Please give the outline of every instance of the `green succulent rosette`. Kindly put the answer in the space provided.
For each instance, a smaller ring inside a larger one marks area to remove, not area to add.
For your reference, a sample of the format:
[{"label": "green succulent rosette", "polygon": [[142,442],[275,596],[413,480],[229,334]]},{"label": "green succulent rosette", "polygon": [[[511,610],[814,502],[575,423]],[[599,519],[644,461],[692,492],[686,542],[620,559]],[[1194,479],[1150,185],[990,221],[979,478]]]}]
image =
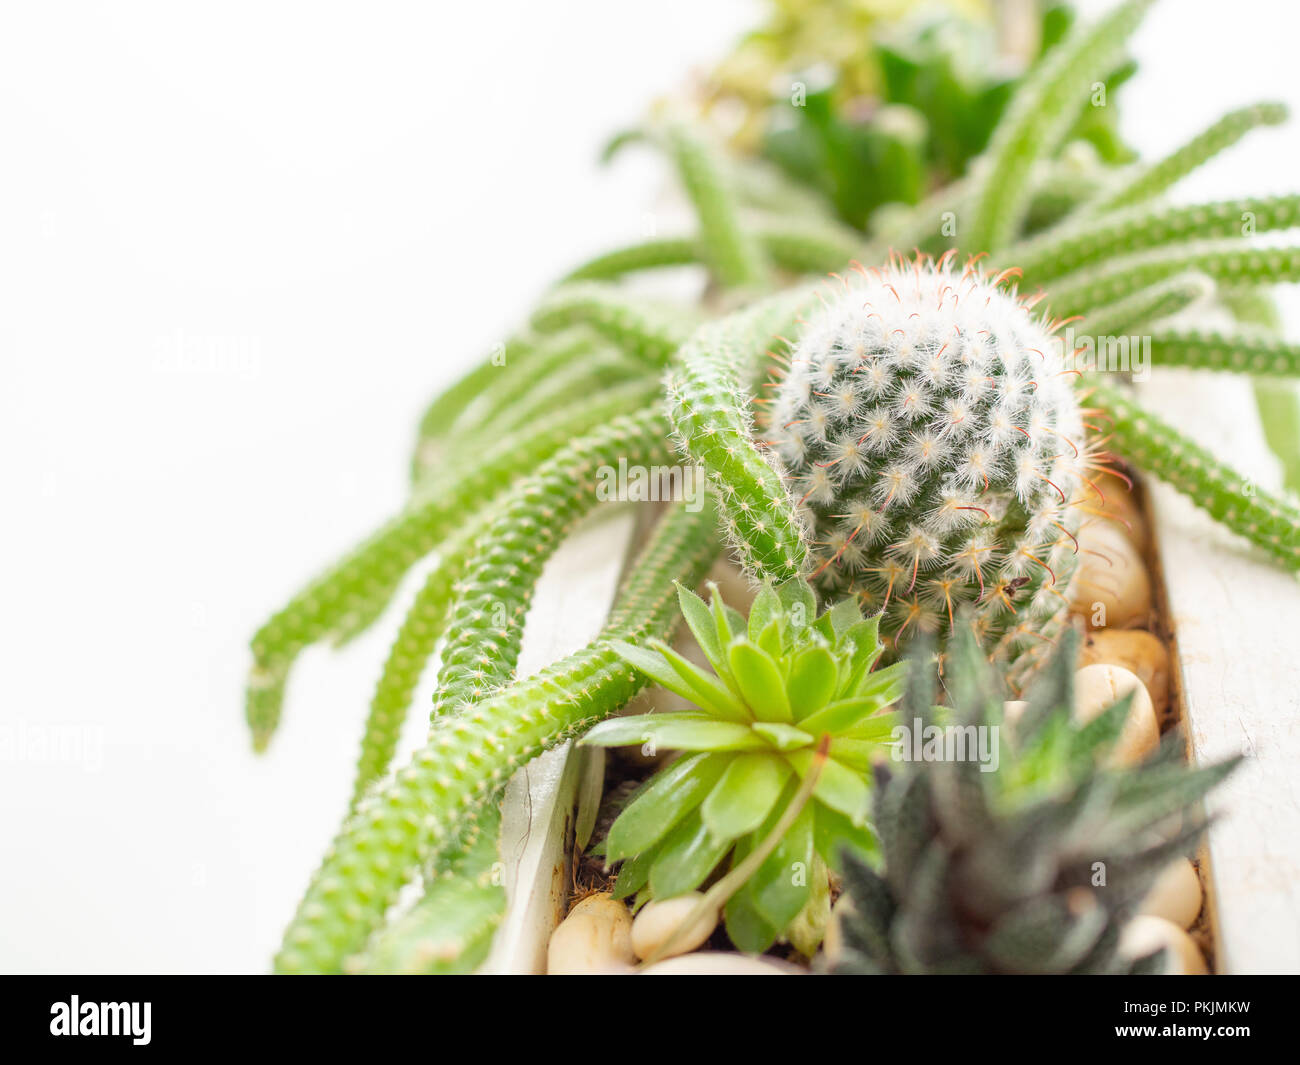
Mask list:
[{"label": "green succulent rosette", "polygon": [[725,913],[728,933],[741,950],[764,951],[789,927],[824,881],[826,867],[838,867],[844,846],[864,856],[876,851],[876,839],[867,824],[870,764],[890,738],[896,721],[887,708],[902,695],[902,667],[873,668],[882,654],[876,618],[864,618],[854,600],[838,603],[819,616],[813,592],[804,580],[763,585],[747,618],[724,603],[714,587],[710,603],[678,586],[681,612],[713,672],[702,669],[661,641],[613,644],[620,656],[656,683],[696,705],[693,711],[622,716],[595,726],[581,742],[606,747],[641,745],[649,751],[680,751],[636,793],[612,825],[604,845],[607,861],[620,863],[617,897],[668,898],[696,889],[717,872],[738,865],[768,836],[795,800],[810,773],[817,773],[810,797],[756,873],[728,902]]}]

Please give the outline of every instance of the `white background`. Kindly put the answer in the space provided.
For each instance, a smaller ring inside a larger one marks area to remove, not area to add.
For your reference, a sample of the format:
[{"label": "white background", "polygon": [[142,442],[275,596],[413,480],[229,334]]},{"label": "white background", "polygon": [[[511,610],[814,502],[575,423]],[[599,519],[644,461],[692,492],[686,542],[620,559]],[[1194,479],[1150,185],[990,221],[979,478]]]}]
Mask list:
[{"label": "white background", "polygon": [[[513,325],[552,278],[593,251],[642,234],[663,178],[658,161],[634,152],[604,173],[594,163],[601,142],[700,64],[722,55],[757,10],[750,2],[520,2],[487,4],[5,3],[0,22],[0,442],[5,505],[0,528],[0,970],[37,971],[261,971],[344,808],[360,724],[395,623],[393,616],[342,654],[313,649],[294,674],[284,725],[267,757],[250,754],[241,716],[247,636],[305,579],[402,504],[412,430],[427,397]],[[1300,20],[1289,2],[1231,4],[1164,0],[1136,40],[1143,74],[1122,93],[1125,132],[1151,155],[1176,145],[1225,109],[1267,96],[1300,106],[1294,47]],[[1300,183],[1300,137],[1292,128],[1257,135],[1179,189],[1183,198],[1293,191]],[[37,759],[26,742],[54,734],[78,740],[81,758]]]}]

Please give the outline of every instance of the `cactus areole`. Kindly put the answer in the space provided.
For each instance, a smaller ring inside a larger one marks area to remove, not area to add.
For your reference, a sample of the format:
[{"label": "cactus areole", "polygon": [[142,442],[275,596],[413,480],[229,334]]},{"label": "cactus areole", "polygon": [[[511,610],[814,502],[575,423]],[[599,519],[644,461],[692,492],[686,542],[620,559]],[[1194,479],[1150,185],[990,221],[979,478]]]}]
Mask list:
[{"label": "cactus areole", "polygon": [[811,574],[824,600],[856,593],[865,610],[883,611],[882,632],[895,640],[921,632],[947,634],[958,612],[969,613],[984,644],[1014,655],[1048,636],[1066,618],[1066,588],[1076,565],[1075,533],[1090,460],[1069,358],[1053,329],[1006,285],[1007,275],[987,276],[975,263],[956,269],[948,256],[938,262],[919,258],[850,274],[803,327],[768,413],[768,440],[805,528]]}]

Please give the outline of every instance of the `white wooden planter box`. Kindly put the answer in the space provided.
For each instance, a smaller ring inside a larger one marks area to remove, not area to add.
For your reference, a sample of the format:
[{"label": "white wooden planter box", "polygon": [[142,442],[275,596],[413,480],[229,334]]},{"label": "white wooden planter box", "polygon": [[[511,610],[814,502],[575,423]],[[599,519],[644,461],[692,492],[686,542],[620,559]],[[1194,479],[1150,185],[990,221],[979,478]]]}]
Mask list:
[{"label": "white wooden planter box", "polygon": [[[1157,587],[1163,584],[1162,612],[1171,636],[1173,697],[1181,700],[1192,761],[1203,764],[1239,753],[1247,758],[1241,768],[1207,799],[1207,812],[1215,818],[1202,852],[1217,972],[1226,973],[1300,973],[1300,732],[1300,586],[1295,577],[1269,563],[1167,486],[1148,483],[1158,564]],[[1234,377],[1163,370],[1141,388],[1142,402],[1271,491],[1280,485],[1279,467],[1265,444],[1250,384]]]},{"label": "white wooden planter box", "polygon": [[[1216,969],[1223,974],[1300,972],[1300,641],[1300,583],[1253,552],[1166,486],[1147,483],[1156,547],[1155,585],[1172,652],[1172,695],[1186,725],[1191,760],[1201,764],[1243,752],[1248,761],[1206,804],[1215,820],[1201,854]],[[504,855],[509,908],[485,972],[543,973],[547,938],[565,911],[570,878],[574,804],[584,753],[567,744],[522,769],[512,781],[505,801]],[[635,535],[635,515],[624,510],[597,516],[560,550],[542,580],[529,620],[521,663],[522,676],[581,646],[597,632],[609,608]],[[1263,440],[1250,385],[1234,378],[1167,372],[1141,387],[1143,403],[1190,433],[1267,488],[1277,488],[1280,473]]]}]

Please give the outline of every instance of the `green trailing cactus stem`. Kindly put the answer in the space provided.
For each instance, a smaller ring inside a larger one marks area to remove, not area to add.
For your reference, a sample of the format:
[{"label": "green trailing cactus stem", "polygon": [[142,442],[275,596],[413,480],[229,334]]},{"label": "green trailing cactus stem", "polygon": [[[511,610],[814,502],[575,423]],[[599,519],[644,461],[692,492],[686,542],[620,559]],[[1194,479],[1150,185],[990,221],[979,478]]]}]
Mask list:
[{"label": "green trailing cactus stem", "polygon": [[[1300,246],[1256,246],[1249,235],[1295,222],[1294,195],[1172,207],[1158,200],[1177,180],[1252,129],[1281,121],[1276,104],[1235,111],[1162,161],[1114,167],[1070,144],[1092,86],[1122,71],[1124,42],[1150,3],[1126,1],[1093,25],[1073,25],[1013,87],[983,150],[952,185],[877,213],[859,230],[832,215],[813,193],[755,160],[729,156],[703,125],[652,123],[646,140],[666,153],[697,216],[696,230],[616,249],[571,269],[514,334],[429,406],[417,432],[411,498],[401,512],[277,611],[255,635],[245,714],[257,749],[273,738],[296,656],[315,642],[346,640],[375,622],[416,562],[433,555],[434,565],[406,615],[375,691],[347,817],[289,926],[275,964],[284,971],[465,970],[481,959],[503,901],[483,872],[490,866],[501,787],[522,762],[613,715],[644,682],[644,641],[668,638],[676,616],[675,580],[689,590],[724,550],[757,581],[788,589],[807,579],[825,606],[844,600],[871,617],[884,669],[919,635],[950,657],[946,642],[966,619],[1015,686],[1030,682],[1065,625],[1081,511],[1097,499],[1096,475],[1124,463],[1168,482],[1289,570],[1300,570],[1300,515],[1137,406],[1122,385],[1076,365],[1060,330],[1149,331],[1157,364],[1290,378],[1300,367],[1298,347],[1256,325],[1216,332],[1195,324],[1196,304],[1215,299],[1238,308],[1276,282],[1300,280]],[[707,475],[709,503],[701,511],[676,505],[634,561],[605,630],[591,645],[531,677],[515,677],[524,616],[545,560],[596,502],[592,474],[601,464],[666,462],[673,448]],[[799,720],[775,720],[721,634],[727,611],[713,618],[717,677],[693,682],[703,720],[676,723],[753,736],[738,755],[775,752],[797,773]],[[786,628],[744,637],[752,668],[790,680],[800,656],[838,662],[835,606],[824,646],[804,647]],[[415,686],[442,642],[438,692],[427,743],[401,768],[390,767]],[[686,265],[708,274],[704,297],[678,305],[644,297],[625,275]],[[757,946],[785,928],[795,897],[753,902],[734,936]],[[846,839],[862,831],[858,809],[821,801],[844,777],[835,743],[809,814],[814,830],[834,809]],[[697,883],[762,826],[734,819],[728,845],[668,886]],[[407,913],[389,913],[402,888],[423,878],[424,895]],[[753,774],[772,815],[788,782]],[[656,848],[623,859],[641,865],[653,893]],[[722,752],[704,748],[697,764],[724,772]],[[707,633],[703,613],[686,598],[687,619]],[[710,822],[730,811],[721,798],[706,808]],[[704,794],[691,814],[707,829]],[[749,723],[709,718],[743,711]]]}]

